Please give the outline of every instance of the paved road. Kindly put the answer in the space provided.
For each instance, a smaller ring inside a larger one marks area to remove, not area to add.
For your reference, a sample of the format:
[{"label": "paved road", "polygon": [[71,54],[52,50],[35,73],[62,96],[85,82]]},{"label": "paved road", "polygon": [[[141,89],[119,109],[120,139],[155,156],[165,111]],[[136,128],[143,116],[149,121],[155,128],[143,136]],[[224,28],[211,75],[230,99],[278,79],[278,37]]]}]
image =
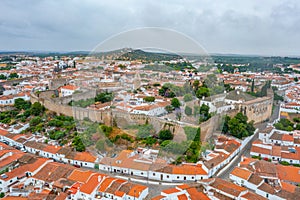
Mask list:
[{"label": "paved road", "polygon": [[[258,131],[241,152],[238,154],[238,158],[233,162],[232,162],[230,167],[217,177],[224,179],[229,180],[229,175],[234,168],[234,167],[238,165],[238,164],[241,160],[241,156],[243,155],[249,157],[250,157],[250,151],[253,140],[254,142],[258,137]],[[255,126],[257,128],[260,130],[262,130],[266,128],[267,124],[272,122],[276,119],[278,118],[279,114],[279,106],[276,106],[269,121],[269,122],[260,123]]]}]

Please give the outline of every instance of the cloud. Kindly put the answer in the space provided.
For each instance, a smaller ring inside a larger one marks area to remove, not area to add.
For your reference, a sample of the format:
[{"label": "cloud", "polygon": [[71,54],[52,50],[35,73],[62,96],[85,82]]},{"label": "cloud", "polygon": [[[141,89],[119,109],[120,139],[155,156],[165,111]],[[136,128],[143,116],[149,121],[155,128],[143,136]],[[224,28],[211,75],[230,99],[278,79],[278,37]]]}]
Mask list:
[{"label": "cloud", "polygon": [[299,31],[300,13],[300,2],[295,0],[265,0],[262,4],[261,0],[247,0],[243,1],[233,0],[221,0],[211,1],[207,0],[167,1],[155,1],[129,0],[119,1],[89,0],[85,1],[77,0],[66,0],[62,1],[56,0],[49,1],[45,0],[2,0],[0,10],[0,41],[2,50],[91,50],[100,42],[113,35],[126,30],[143,27],[160,27],[173,29],[188,35],[204,46],[209,52],[276,55],[297,55],[300,49]]}]

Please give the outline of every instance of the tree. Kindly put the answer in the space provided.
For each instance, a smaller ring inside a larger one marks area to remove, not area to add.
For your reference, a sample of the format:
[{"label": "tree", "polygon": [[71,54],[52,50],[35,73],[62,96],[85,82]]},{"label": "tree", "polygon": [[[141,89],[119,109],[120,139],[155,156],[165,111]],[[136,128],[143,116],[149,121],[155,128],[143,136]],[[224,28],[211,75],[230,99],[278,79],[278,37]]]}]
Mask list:
[{"label": "tree", "polygon": [[230,118],[227,114],[224,118],[224,122],[222,130],[222,132],[226,134],[227,132],[228,134],[229,129],[229,125],[228,125]]},{"label": "tree", "polygon": [[113,128],[109,126],[103,125],[102,124],[101,128],[104,133],[106,137],[109,137],[113,130]]},{"label": "tree", "polygon": [[121,64],[119,64],[118,67],[123,70],[127,68],[125,65]]},{"label": "tree", "polygon": [[[241,138],[249,136],[253,134],[255,130],[254,125],[253,127],[254,122],[252,121],[248,123],[247,122],[248,119],[247,116],[243,115],[242,113],[238,113],[237,115],[228,121],[228,132],[232,135],[236,137],[241,139]],[[227,121],[229,119],[228,117]]]},{"label": "tree", "polygon": [[284,101],[284,98],[276,93],[275,91],[274,94],[274,100],[277,101]]},{"label": "tree", "polygon": [[176,119],[180,121],[182,116],[182,113],[180,108],[175,108],[175,113]]},{"label": "tree", "polygon": [[167,105],[165,108],[165,110],[169,113],[171,113],[173,110],[174,109],[171,105]]},{"label": "tree", "polygon": [[17,98],[14,103],[14,107],[18,109],[19,110],[26,110],[30,109],[31,105],[32,104],[28,101],[25,101],[25,100],[21,98]]},{"label": "tree", "polygon": [[161,130],[159,133],[159,139],[164,140],[172,140],[173,139],[173,135],[170,130],[166,129],[168,130]]},{"label": "tree", "polygon": [[224,93],[224,86],[221,85],[218,85],[214,86],[211,90],[211,95],[220,94]]},{"label": "tree", "polygon": [[208,105],[202,104],[200,108],[200,117],[199,121],[200,123],[204,121],[207,121],[211,116],[210,112],[209,114],[209,109],[210,109]]},{"label": "tree", "polygon": [[61,131],[56,131],[54,135],[54,139],[57,140],[59,140],[65,137],[65,133]]},{"label": "tree", "polygon": [[233,118],[228,122],[230,123],[228,123],[231,135],[235,136],[236,137],[241,139],[243,137],[244,133],[246,130],[246,125],[242,123],[241,124],[237,118]]},{"label": "tree", "polygon": [[295,77],[294,80],[296,82],[300,81],[299,80],[298,77]]},{"label": "tree", "polygon": [[253,120],[248,123],[247,124],[246,129],[249,135],[255,134],[254,133],[255,129],[254,125],[254,121]]},{"label": "tree", "polygon": [[37,116],[37,117],[32,118],[29,123],[31,127],[32,126],[37,126],[40,122],[41,124],[42,120],[41,117]]},{"label": "tree", "polygon": [[280,121],[275,124],[274,125],[276,129],[288,131],[292,131],[293,129],[294,124],[290,121],[287,119],[283,118],[279,120]]},{"label": "tree", "polygon": [[254,92],[255,83],[254,85],[254,79],[252,79],[251,90],[251,92]]},{"label": "tree", "polygon": [[113,97],[113,94],[108,92],[102,92],[104,93],[97,94],[94,100],[95,102],[99,102],[104,103],[112,101]]},{"label": "tree", "polygon": [[173,98],[171,101],[171,105],[175,108],[179,108],[181,104],[180,105],[180,101],[176,98]]},{"label": "tree", "polygon": [[229,92],[235,89],[231,88],[230,84],[224,84],[224,87],[227,92]]},{"label": "tree", "polygon": [[43,106],[38,102],[36,102],[32,105],[31,110],[31,114],[35,116],[37,116],[41,114],[42,114],[45,109],[44,106]]},{"label": "tree", "polygon": [[75,138],[74,138],[72,143],[74,146],[76,150],[77,151],[81,152],[85,151],[85,147],[80,137],[79,136],[75,136]]},{"label": "tree", "polygon": [[201,87],[197,90],[196,94],[197,98],[201,99],[203,97],[208,97],[209,95],[209,89],[206,87]]},{"label": "tree", "polygon": [[151,146],[152,145],[156,143],[157,141],[158,140],[152,137],[147,137],[143,142],[147,145]]},{"label": "tree", "polygon": [[300,118],[299,117],[295,117],[294,119],[293,117],[293,121],[297,123],[299,123],[300,122]]},{"label": "tree", "polygon": [[195,80],[193,83],[194,92],[195,91],[197,91],[200,83],[199,80]]},{"label": "tree", "polygon": [[11,73],[9,76],[10,79],[18,78],[19,77],[17,73]]},{"label": "tree", "polygon": [[151,96],[146,96],[148,97],[144,97],[143,100],[146,102],[154,102],[155,101],[155,97]]},{"label": "tree", "polygon": [[189,116],[192,115],[192,108],[191,108],[188,106],[186,106],[185,109],[185,114]]},{"label": "tree", "polygon": [[0,75],[0,80],[6,80],[7,78],[5,75],[1,74]]},{"label": "tree", "polygon": [[235,118],[241,123],[242,123],[246,124],[248,120],[248,117],[245,115],[244,115],[240,112],[236,114]]},{"label": "tree", "polygon": [[185,94],[184,96],[184,100],[185,102],[189,102],[189,101],[193,100],[193,95],[189,93],[190,94]]},{"label": "tree", "polygon": [[170,85],[171,84],[167,85],[163,85],[161,89],[159,89],[159,95],[169,98],[172,98],[176,96],[175,92],[171,89],[169,87],[173,87],[173,90],[174,89],[178,89],[172,86],[172,84]]}]

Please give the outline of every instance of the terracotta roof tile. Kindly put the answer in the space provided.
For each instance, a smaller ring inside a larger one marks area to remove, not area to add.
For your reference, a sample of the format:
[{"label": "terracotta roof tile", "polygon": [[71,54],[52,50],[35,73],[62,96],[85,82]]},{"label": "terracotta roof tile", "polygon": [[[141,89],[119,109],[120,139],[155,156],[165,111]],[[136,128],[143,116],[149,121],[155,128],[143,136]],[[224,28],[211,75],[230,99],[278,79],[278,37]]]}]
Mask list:
[{"label": "terracotta roof tile", "polygon": [[210,198],[206,196],[203,192],[199,192],[196,188],[191,188],[187,189],[187,191],[191,199],[192,200],[200,200],[198,199],[205,200],[209,200]]},{"label": "terracotta roof tile", "polygon": [[98,186],[102,180],[105,176],[105,175],[97,173],[95,174],[93,174],[85,184],[84,183],[80,189],[80,191],[87,194],[91,194]]},{"label": "terracotta roof tile", "polygon": [[92,171],[85,171],[76,169],[69,175],[68,179],[75,181],[81,182],[82,183],[86,183],[87,181],[93,173]]},{"label": "terracotta roof tile", "polygon": [[249,200],[267,200],[267,198],[265,198],[255,193],[251,192],[248,192],[240,197],[244,198],[242,199]]},{"label": "terracotta roof tile", "polygon": [[252,174],[252,172],[246,169],[243,169],[239,167],[235,167],[233,171],[230,173],[233,175],[241,178],[245,180],[248,180]]}]

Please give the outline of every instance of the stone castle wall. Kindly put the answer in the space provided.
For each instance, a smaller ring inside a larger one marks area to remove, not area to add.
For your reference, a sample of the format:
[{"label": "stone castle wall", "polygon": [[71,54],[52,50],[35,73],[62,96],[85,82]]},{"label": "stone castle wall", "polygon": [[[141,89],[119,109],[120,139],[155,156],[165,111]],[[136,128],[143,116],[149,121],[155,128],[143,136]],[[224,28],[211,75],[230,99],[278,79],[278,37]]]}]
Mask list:
[{"label": "stone castle wall", "polygon": [[66,78],[58,78],[50,80],[49,88],[50,90],[54,90],[58,88],[67,84],[68,83],[68,79]]},{"label": "stone castle wall", "polygon": [[47,92],[43,92],[38,96],[34,95],[36,94],[31,93],[31,101],[32,103],[37,102],[39,102],[49,110],[50,110],[57,113],[57,114],[61,114],[74,117],[75,119],[82,120],[85,118],[89,118],[92,121],[106,124],[107,125],[111,125],[112,123],[111,116],[111,112],[109,111],[97,111],[84,108],[76,107],[68,106],[70,105],[60,104],[57,100],[53,100],[56,98],[51,98],[51,97],[54,93],[54,91],[45,91]]},{"label": "stone castle wall", "polygon": [[90,90],[85,90],[80,93],[78,93],[68,96],[58,98],[54,99],[56,101],[61,104],[67,104],[71,101],[73,100],[74,101],[83,100],[91,98],[95,98],[95,97],[97,93],[97,91],[95,90],[88,89]]},{"label": "stone castle wall", "polygon": [[[64,104],[71,99],[64,98],[64,100],[60,100],[60,98],[52,98],[52,96],[55,92],[51,90],[40,93],[38,97],[32,93],[31,96],[31,102],[33,103],[38,101],[48,109],[57,113],[69,116],[73,116],[75,119],[83,120],[84,118],[88,118],[92,121],[106,124],[111,126],[115,124],[120,127],[125,127],[129,125],[143,124],[147,123],[152,124],[156,132],[157,132],[163,129],[170,129],[174,133],[175,137],[174,139],[179,141],[184,140],[185,136],[183,126],[175,122],[168,121],[155,117],[138,114],[132,114],[115,110],[101,111],[97,111],[84,108],[74,107]],[[236,109],[231,111],[226,114],[231,117],[235,116],[239,111],[241,111],[248,116],[249,121],[253,120],[257,123],[264,121],[270,118],[272,111],[273,98],[270,96],[258,99],[254,101],[246,102],[240,105],[240,109]],[[221,115],[215,115],[207,121],[200,124],[201,132],[201,141],[206,141],[212,136],[214,132],[221,129],[223,121]],[[78,94],[78,98],[82,99],[83,95]]]},{"label": "stone castle wall", "polygon": [[[163,129],[169,129],[175,135],[174,140],[179,141],[186,140],[184,131],[183,126],[175,122],[168,121],[154,117],[140,114],[133,114],[122,112],[116,110],[110,111],[96,111],[84,108],[74,107],[59,103],[59,101],[51,97],[54,93],[54,91],[46,91],[37,96],[32,93],[31,96],[31,103],[39,102],[47,108],[47,109],[57,113],[58,114],[62,114],[68,116],[72,116],[76,119],[83,120],[84,118],[88,118],[92,121],[106,124],[111,126],[115,123],[118,127],[125,127],[129,125],[143,124],[147,123],[152,124],[156,132],[157,132]],[[218,129],[221,122],[221,118],[218,114],[207,121],[200,124],[201,132],[201,141],[204,141],[211,137],[213,133]],[[195,125],[194,127],[199,127]]]}]

